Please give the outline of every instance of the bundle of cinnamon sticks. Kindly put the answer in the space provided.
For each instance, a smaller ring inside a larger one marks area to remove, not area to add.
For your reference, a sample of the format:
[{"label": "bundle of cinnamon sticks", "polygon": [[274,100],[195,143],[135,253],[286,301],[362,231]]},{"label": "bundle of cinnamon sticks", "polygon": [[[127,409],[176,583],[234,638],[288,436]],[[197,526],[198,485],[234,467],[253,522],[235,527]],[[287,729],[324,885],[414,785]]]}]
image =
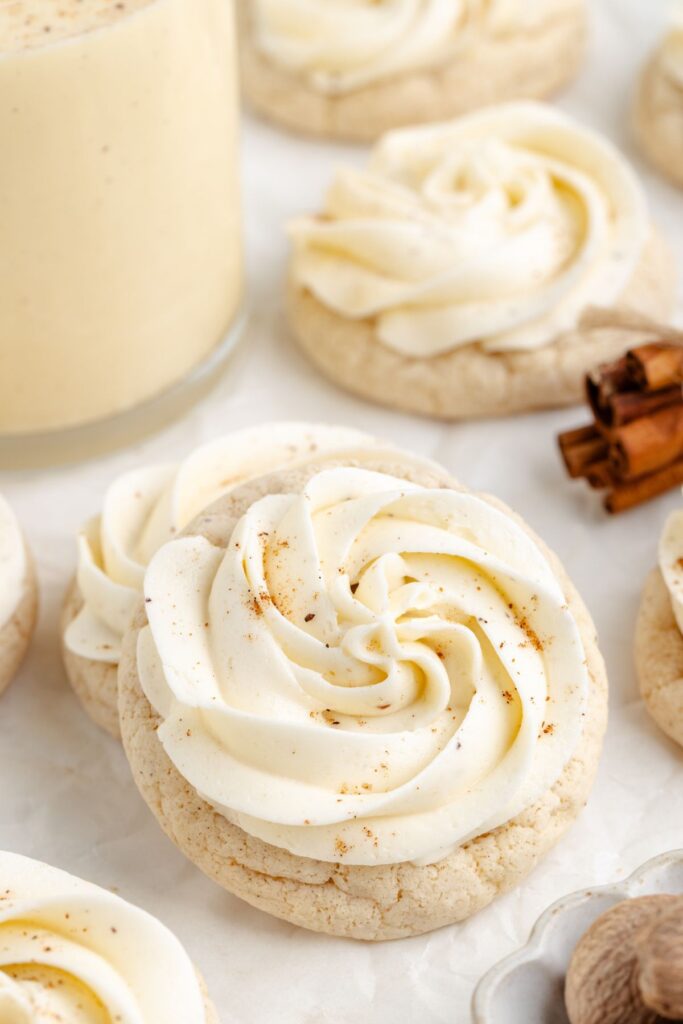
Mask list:
[{"label": "bundle of cinnamon sticks", "polygon": [[615,514],[637,506],[683,482],[683,345],[660,341],[634,347],[616,362],[602,366],[587,377],[586,384],[588,399],[595,421],[588,426],[559,435],[559,444],[566,467],[572,478],[585,478],[592,488],[606,489],[605,508]]}]

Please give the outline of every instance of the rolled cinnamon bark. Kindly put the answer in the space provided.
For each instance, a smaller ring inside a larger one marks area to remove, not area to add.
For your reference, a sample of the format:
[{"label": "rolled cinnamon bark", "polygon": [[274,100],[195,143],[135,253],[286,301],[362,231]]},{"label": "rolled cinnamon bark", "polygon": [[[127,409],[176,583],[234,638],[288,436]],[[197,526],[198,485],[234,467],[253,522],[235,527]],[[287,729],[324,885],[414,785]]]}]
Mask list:
[{"label": "rolled cinnamon bark", "polygon": [[608,458],[592,464],[588,469],[585,476],[587,482],[592,489],[599,490],[614,486],[617,482],[615,476],[614,470]]},{"label": "rolled cinnamon bark", "polygon": [[676,405],[667,407],[654,414],[639,418],[614,431],[610,453],[610,459],[617,475],[624,479],[633,479],[653,472],[675,461],[683,455],[683,401]]},{"label": "rolled cinnamon bark", "polygon": [[633,389],[633,385],[625,355],[613,364],[601,366],[586,377],[586,390],[588,401],[596,417],[602,420],[611,416],[611,404],[615,396],[628,389]]},{"label": "rolled cinnamon bark", "polygon": [[628,372],[636,387],[648,391],[655,391],[675,385],[683,386],[683,346],[662,342],[657,342],[632,349],[626,356]]},{"label": "rolled cinnamon bark", "polygon": [[601,406],[593,409],[597,419],[608,428],[623,426],[635,420],[652,414],[666,407],[683,403],[683,391],[680,386],[673,386],[649,393],[635,390],[618,393],[609,396]]},{"label": "rolled cinnamon bark", "polygon": [[586,392],[595,420],[587,427],[563,433],[558,440],[566,467],[571,478],[584,477],[592,488],[610,490],[605,506],[612,512],[622,511],[657,495],[683,481],[683,335],[668,328],[659,328],[647,333],[657,341],[638,345],[612,364],[602,366],[586,377]]},{"label": "rolled cinnamon bark", "polygon": [[649,475],[629,482],[617,485],[605,499],[605,508],[612,514],[616,514],[626,511],[652,499],[683,483],[683,458]]},{"label": "rolled cinnamon bark", "polygon": [[569,431],[561,435],[558,440],[563,459],[570,477],[575,478],[584,476],[589,467],[594,463],[606,460],[608,456],[608,443],[594,425],[585,428]]}]

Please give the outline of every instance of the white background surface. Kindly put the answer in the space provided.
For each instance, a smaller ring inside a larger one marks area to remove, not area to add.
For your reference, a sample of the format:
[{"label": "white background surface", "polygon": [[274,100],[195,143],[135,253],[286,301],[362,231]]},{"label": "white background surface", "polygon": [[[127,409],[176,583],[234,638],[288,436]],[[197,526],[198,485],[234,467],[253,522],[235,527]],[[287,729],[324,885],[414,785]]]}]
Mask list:
[{"label": "white background surface", "polygon": [[[621,518],[609,521],[594,495],[565,479],[554,445],[555,432],[585,420],[580,410],[451,427],[387,412],[346,396],[318,377],[287,340],[279,301],[287,249],[281,226],[288,216],[317,206],[333,168],[341,161],[363,161],[363,151],[301,141],[252,122],[244,130],[245,200],[254,310],[248,348],[210,398],[174,428],[132,450],[79,467],[39,473],[0,473],[0,486],[20,517],[39,564],[42,604],[39,627],[28,661],[0,708],[0,846],[46,860],[117,891],[159,916],[178,934],[205,975],[223,1024],[323,1024],[468,1022],[471,988],[489,966],[525,941],[531,925],[549,902],[579,887],[617,880],[652,855],[683,845],[683,755],[656,730],[638,699],[632,659],[632,636],[642,581],[655,561],[657,537],[667,512],[681,503],[677,492]],[[97,511],[106,485],[121,471],[144,463],[180,458],[196,444],[230,429],[274,418],[303,418],[356,425],[439,460],[471,487],[494,492],[517,509],[562,557],[596,619],[611,679],[611,723],[598,783],[583,818],[524,886],[466,924],[417,939],[375,947],[308,934],[247,907],[203,878],[167,841],[134,788],[122,750],[87,721],[65,682],[58,653],[58,606],[75,562],[75,535],[80,522]],[[638,68],[663,26],[666,0],[589,0],[594,11],[590,52],[582,76],[559,101],[564,108],[607,133],[634,158],[647,186],[655,219],[665,231],[683,268],[683,195],[651,174],[635,154],[628,129],[628,105]]]}]

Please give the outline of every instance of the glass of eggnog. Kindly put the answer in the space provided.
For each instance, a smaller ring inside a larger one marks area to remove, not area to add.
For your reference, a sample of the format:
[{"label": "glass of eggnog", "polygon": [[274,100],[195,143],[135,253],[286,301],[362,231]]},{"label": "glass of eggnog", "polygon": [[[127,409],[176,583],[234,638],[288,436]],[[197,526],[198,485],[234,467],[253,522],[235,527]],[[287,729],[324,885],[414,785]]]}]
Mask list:
[{"label": "glass of eggnog", "polygon": [[229,0],[0,0],[0,461],[18,463],[83,454],[154,427],[197,394],[226,359],[242,320],[243,268],[238,165],[238,101],[233,10]]}]

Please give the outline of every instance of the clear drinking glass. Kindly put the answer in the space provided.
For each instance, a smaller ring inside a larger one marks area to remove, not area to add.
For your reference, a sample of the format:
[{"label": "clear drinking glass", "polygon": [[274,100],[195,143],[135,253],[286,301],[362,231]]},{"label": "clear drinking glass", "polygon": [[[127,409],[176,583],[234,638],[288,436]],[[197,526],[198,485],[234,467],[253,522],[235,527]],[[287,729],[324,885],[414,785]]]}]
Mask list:
[{"label": "clear drinking glass", "polygon": [[243,258],[238,170],[238,97],[233,9],[229,0],[0,0],[0,463],[20,465],[76,456],[124,441],[170,417],[199,392],[228,356],[243,315]]}]

